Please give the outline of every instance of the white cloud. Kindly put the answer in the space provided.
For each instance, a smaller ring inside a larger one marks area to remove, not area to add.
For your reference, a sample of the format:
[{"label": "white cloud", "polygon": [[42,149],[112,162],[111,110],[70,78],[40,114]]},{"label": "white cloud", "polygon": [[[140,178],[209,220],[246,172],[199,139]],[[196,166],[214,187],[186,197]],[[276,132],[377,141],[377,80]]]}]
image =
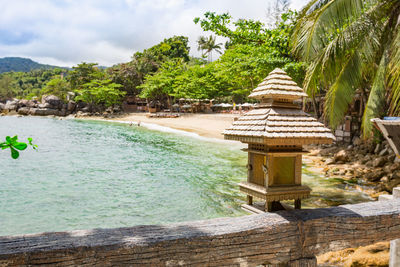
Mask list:
[{"label": "white cloud", "polygon": [[[182,35],[190,37],[191,54],[198,55],[196,44],[196,40],[200,35],[204,35],[199,25],[193,24],[193,17],[201,16],[207,11],[228,12],[235,18],[249,18],[266,21],[266,9],[272,0],[154,0],[150,1],[142,0],[83,0],[79,1],[69,0],[43,0],[39,1],[19,0],[0,0],[0,57],[9,56],[16,56],[29,57],[43,63],[71,66],[82,61],[98,62],[99,64],[109,66],[116,63],[129,61],[134,52],[147,48],[173,35]],[[305,4],[306,0],[292,0],[291,7],[299,9]]]}]

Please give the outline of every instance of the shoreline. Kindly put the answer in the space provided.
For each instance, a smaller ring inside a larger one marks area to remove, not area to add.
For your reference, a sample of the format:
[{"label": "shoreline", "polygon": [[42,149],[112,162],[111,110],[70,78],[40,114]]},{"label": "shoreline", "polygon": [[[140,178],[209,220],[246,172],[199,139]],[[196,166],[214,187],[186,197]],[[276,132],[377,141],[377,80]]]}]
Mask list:
[{"label": "shoreline", "polygon": [[181,116],[176,118],[148,118],[146,113],[127,113],[118,116],[114,116],[111,118],[105,118],[101,116],[80,116],[74,117],[77,119],[94,120],[114,122],[138,124],[139,123],[151,129],[151,125],[156,125],[173,129],[184,132],[189,132],[208,139],[213,139],[224,140],[222,132],[231,125],[234,120],[234,118],[239,116],[239,114],[181,114]]}]

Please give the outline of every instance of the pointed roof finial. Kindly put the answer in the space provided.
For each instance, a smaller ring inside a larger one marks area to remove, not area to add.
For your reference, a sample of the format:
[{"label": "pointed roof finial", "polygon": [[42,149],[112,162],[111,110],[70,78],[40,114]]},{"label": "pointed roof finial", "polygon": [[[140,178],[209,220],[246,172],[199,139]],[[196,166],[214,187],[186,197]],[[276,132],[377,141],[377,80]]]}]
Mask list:
[{"label": "pointed roof finial", "polygon": [[249,98],[262,99],[278,99],[293,100],[308,96],[303,90],[303,89],[298,86],[286,72],[281,69],[277,68],[268,74],[269,75],[253,90],[249,96]]}]

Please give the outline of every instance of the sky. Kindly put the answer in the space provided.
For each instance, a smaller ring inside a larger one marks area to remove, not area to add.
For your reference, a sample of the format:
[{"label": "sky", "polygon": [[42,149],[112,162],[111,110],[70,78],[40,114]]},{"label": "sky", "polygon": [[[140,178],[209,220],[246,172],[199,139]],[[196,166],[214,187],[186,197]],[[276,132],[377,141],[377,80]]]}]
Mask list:
[{"label": "sky", "polygon": [[[0,0],[0,58],[14,56],[30,58],[41,63],[70,67],[82,62],[95,62],[105,66],[111,66],[117,63],[128,62],[134,53],[150,47],[160,42],[164,39],[176,35],[183,35],[189,37],[190,55],[195,56],[201,55],[197,48],[196,41],[199,36],[211,34],[203,32],[199,25],[194,24],[193,19],[201,16],[208,11],[213,11],[218,13],[229,12],[235,20],[240,18],[253,19],[268,23],[267,9],[277,0],[111,0]],[[290,8],[299,10],[306,4],[308,0],[291,0]]]}]

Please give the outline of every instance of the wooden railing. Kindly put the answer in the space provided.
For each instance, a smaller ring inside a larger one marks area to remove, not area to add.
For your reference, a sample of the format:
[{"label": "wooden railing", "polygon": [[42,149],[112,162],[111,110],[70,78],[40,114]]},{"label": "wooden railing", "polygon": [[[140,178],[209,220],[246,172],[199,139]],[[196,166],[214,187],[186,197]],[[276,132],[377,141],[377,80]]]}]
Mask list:
[{"label": "wooden railing", "polygon": [[366,203],[321,209],[285,211],[232,218],[224,218],[157,226],[153,225],[111,229],[99,229],[63,232],[56,232],[16,236],[0,236],[0,266],[32,265],[77,266],[147,266],[254,266],[262,264],[287,264],[291,266],[315,266],[315,256],[324,252],[371,244],[375,242],[400,238],[400,200]]}]

